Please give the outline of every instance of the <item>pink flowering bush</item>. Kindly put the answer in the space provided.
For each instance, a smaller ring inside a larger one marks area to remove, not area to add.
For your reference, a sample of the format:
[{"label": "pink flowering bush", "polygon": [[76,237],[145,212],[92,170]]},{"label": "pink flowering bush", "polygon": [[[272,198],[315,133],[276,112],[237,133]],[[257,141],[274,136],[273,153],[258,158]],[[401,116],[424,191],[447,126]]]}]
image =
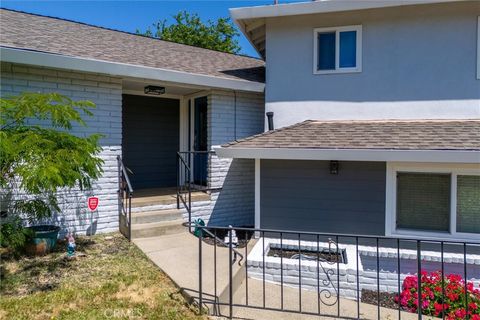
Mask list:
[{"label": "pink flowering bush", "polygon": [[[471,320],[480,320],[480,288],[474,288],[473,283],[469,282],[466,283],[468,307],[466,309],[465,281],[461,276],[452,274],[444,277],[444,288],[442,291],[442,276],[440,271],[430,273],[423,271],[421,273],[421,309],[423,314],[433,316],[442,317],[442,311],[444,311],[446,320],[452,320],[467,319],[467,314]],[[418,302],[417,275],[412,276],[407,276],[404,280],[401,294],[395,298],[396,302],[400,304],[403,309],[412,312],[418,312]],[[444,290],[444,298],[442,304],[442,293]]]}]

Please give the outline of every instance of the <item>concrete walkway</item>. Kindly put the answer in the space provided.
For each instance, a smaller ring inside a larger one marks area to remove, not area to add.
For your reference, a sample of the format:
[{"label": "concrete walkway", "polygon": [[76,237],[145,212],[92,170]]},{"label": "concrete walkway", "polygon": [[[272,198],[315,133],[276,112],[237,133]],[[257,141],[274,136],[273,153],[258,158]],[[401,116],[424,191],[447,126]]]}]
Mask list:
[{"label": "concrete walkway", "polygon": [[[185,231],[181,233],[150,238],[135,239],[134,243],[161,269],[174,281],[188,300],[198,304],[199,280],[199,257],[199,239]],[[202,242],[202,282],[203,302],[207,312],[218,315],[214,319],[222,319],[229,314],[228,306],[214,306],[214,302],[229,303],[229,253],[227,248],[217,246],[215,254],[214,246]],[[338,303],[331,306],[321,303],[321,313],[327,316],[309,315],[292,312],[286,312],[257,309],[263,307],[263,281],[248,278],[248,305],[254,308],[238,307],[233,307],[233,317],[240,319],[265,320],[269,319],[280,320],[307,319],[336,319],[338,314]],[[232,281],[233,303],[239,305],[245,305],[247,301],[247,287],[245,279],[244,260],[241,267],[236,263],[232,264]],[[265,287],[265,304],[266,308],[281,309],[281,292],[280,285],[266,282]],[[318,313],[317,293],[314,291],[302,290],[302,312]],[[298,311],[299,299],[299,289],[295,288],[284,286],[284,309]],[[340,317],[357,318],[357,306],[356,301],[345,299],[340,299]],[[360,303],[360,319],[378,319],[376,306],[368,304]],[[398,319],[398,311],[381,307],[380,318],[391,320]],[[418,319],[415,314],[402,312],[401,319]],[[247,251],[252,248],[255,241],[250,241]],[[246,249],[239,249],[244,255]],[[217,263],[214,265],[215,255]],[[328,302],[333,300],[323,299]]]},{"label": "concrete walkway", "polygon": [[[134,242],[158,267],[164,271],[181,290],[189,301],[197,300],[199,289],[199,239],[185,231],[181,233],[148,238],[135,239]],[[214,313],[214,301],[227,302],[229,294],[229,252],[228,248],[217,246],[216,248],[212,245],[202,243],[202,281],[203,303],[210,313]],[[241,257],[237,257],[237,262],[232,264],[232,286],[233,290],[239,287],[245,275],[243,262],[241,267],[238,263]],[[245,249],[239,249],[244,256],[245,254]],[[248,248],[253,247],[253,241],[251,241]]]}]

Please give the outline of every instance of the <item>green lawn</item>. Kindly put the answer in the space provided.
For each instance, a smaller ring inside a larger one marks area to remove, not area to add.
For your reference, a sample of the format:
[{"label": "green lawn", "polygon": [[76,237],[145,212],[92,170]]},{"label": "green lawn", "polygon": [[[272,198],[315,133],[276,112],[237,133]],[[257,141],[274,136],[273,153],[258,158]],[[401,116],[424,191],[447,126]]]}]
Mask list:
[{"label": "green lawn", "polygon": [[15,258],[4,254],[1,261],[0,298],[0,319],[150,319],[200,319],[192,308],[188,306],[176,287],[137,247],[118,234],[109,234],[77,238],[77,250],[85,255],[70,259],[65,257],[65,244],[60,244],[55,252],[43,257],[25,257]]}]

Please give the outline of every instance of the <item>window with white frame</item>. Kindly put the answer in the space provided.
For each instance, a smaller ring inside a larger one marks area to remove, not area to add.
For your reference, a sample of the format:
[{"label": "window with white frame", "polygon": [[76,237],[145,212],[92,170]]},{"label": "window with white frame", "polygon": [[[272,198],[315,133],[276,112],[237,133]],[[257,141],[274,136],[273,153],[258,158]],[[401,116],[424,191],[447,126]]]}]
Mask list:
[{"label": "window with white frame", "polygon": [[477,79],[480,79],[480,16],[478,17],[477,18],[477,55]]},{"label": "window with white frame", "polygon": [[318,28],[314,29],[314,74],[320,74],[355,72],[361,72],[362,48],[362,25],[326,28]]},{"label": "window with white frame", "polygon": [[451,238],[480,238],[480,169],[476,168],[468,168],[441,166],[389,165],[387,180],[387,206],[387,227],[387,233],[392,234],[418,235],[435,236]]}]

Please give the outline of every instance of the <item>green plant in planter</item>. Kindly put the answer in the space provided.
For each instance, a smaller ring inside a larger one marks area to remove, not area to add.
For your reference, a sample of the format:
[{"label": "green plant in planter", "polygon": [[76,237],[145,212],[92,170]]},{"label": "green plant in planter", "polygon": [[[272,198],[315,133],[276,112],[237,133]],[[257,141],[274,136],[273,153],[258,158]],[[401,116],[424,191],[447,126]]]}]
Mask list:
[{"label": "green plant in planter", "polygon": [[100,135],[78,136],[71,133],[73,125],[87,126],[81,116],[93,116],[90,110],[96,106],[90,101],[76,101],[56,93],[24,93],[17,96],[0,99],[0,245],[17,249],[23,246],[28,236],[28,230],[23,227],[22,221],[27,220],[31,225],[41,219],[51,217],[53,212],[60,212],[57,194],[59,190],[75,188],[82,190],[90,189],[93,181],[101,175],[103,162],[98,156],[101,150],[99,143]]}]

